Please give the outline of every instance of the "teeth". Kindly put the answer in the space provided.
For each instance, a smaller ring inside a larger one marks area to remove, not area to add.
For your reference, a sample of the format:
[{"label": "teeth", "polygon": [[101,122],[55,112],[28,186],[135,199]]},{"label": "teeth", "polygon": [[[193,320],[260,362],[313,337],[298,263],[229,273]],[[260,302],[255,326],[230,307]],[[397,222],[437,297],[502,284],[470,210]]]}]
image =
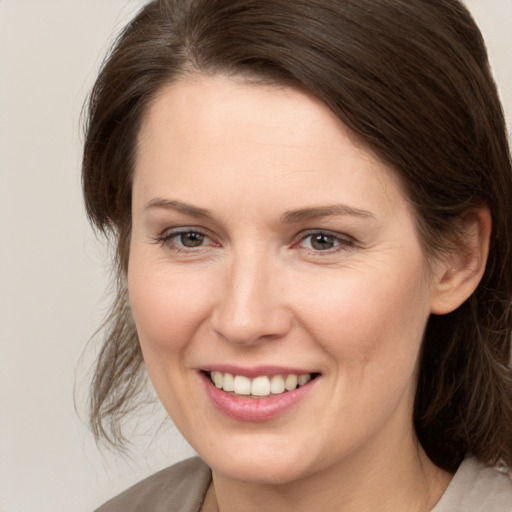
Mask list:
[{"label": "teeth", "polygon": [[270,395],[270,381],[268,377],[262,376],[263,377],[258,377],[253,380],[251,386],[251,394],[255,396],[266,396]]},{"label": "teeth", "polygon": [[296,389],[298,382],[298,377],[295,375],[289,375],[286,377],[285,384],[285,388],[288,392],[289,391]]},{"label": "teeth", "polygon": [[277,376],[273,376],[270,382],[270,389],[271,393],[276,394],[280,394],[284,392],[285,391],[285,387],[284,378],[280,375],[275,375]]},{"label": "teeth", "polygon": [[223,388],[223,374],[220,372],[212,372],[212,377],[213,381],[217,388]]},{"label": "teeth", "polygon": [[298,377],[298,385],[301,386],[302,386],[308,383],[311,379],[311,375],[309,374],[303,374]]},{"label": "teeth", "polygon": [[235,376],[233,385],[235,394],[242,395],[251,395],[251,380],[244,376]]},{"label": "teeth", "polygon": [[225,373],[223,379],[223,389],[228,392],[230,392],[234,391],[234,376],[229,373]]},{"label": "teeth", "polygon": [[285,377],[281,375],[275,375],[270,378],[267,376],[260,376],[252,380],[247,377],[238,375],[234,376],[231,374],[214,371],[209,374],[213,382],[217,388],[222,389],[227,392],[233,392],[238,395],[263,397],[272,394],[280,394],[286,391],[291,391],[308,383],[312,378],[311,374],[306,374],[298,375],[290,374]]}]

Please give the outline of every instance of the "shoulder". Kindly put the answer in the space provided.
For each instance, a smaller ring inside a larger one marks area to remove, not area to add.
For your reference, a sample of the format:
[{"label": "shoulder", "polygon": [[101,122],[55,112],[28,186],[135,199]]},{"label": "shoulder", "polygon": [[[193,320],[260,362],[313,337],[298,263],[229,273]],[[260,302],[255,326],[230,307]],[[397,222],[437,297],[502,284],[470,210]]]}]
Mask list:
[{"label": "shoulder", "polygon": [[492,467],[486,466],[473,457],[468,457],[462,463],[452,480],[447,490],[432,512],[450,512],[454,511],[475,512],[512,512],[512,474],[509,468],[498,466]]},{"label": "shoulder", "polygon": [[178,463],[157,473],[134,485],[96,510],[98,512],[195,512],[200,510],[206,492],[211,480],[211,472],[207,465],[199,458],[195,457]]}]

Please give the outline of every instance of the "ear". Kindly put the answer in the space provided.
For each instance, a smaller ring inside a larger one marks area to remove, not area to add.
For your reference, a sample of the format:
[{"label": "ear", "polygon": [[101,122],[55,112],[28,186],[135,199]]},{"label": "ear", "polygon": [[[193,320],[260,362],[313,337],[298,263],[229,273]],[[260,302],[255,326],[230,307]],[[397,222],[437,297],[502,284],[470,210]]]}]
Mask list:
[{"label": "ear", "polygon": [[446,314],[453,311],[469,298],[477,287],[485,271],[489,248],[492,221],[489,209],[485,207],[477,210],[470,210],[459,219],[461,237],[457,247],[439,258],[435,264],[434,279],[434,287],[431,302],[431,312],[438,315]]}]

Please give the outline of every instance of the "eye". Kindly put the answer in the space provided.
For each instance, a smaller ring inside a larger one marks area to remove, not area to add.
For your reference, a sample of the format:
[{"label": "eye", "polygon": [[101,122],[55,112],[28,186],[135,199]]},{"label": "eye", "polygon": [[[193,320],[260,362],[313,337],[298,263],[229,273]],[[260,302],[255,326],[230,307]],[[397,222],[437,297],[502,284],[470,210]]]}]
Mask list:
[{"label": "eye", "polygon": [[191,231],[183,232],[173,236],[172,238],[174,243],[178,243],[183,246],[190,248],[197,247],[203,245],[206,237],[202,233]]},{"label": "eye", "polygon": [[319,231],[314,232],[310,232],[304,235],[299,241],[297,245],[301,248],[311,251],[318,252],[326,252],[340,250],[350,247],[354,243],[351,239],[345,236],[329,232]]},{"label": "eye", "polygon": [[174,229],[163,232],[164,233],[154,240],[167,248],[176,252],[185,251],[215,245],[213,241],[209,236],[197,229],[191,228],[181,228],[179,229]]},{"label": "eye", "polygon": [[309,247],[315,250],[322,251],[331,249],[339,243],[334,236],[322,233],[310,235],[305,239],[305,241]]}]

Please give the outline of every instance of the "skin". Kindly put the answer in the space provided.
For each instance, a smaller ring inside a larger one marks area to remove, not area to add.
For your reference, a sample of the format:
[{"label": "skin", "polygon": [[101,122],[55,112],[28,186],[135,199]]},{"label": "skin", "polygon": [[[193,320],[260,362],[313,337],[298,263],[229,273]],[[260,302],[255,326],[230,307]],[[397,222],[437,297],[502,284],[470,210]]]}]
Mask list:
[{"label": "skin", "polygon": [[[212,470],[213,482],[203,510],[239,511],[302,511],[431,510],[446,488],[451,476],[433,465],[420,447],[411,424],[418,357],[426,321],[432,311],[441,314],[454,309],[475,289],[485,263],[485,239],[490,229],[490,219],[484,211],[467,217],[467,231],[473,238],[475,251],[427,262],[417,233],[415,217],[395,174],[359,142],[321,102],[300,90],[250,84],[220,76],[192,76],[166,87],[150,106],[141,130],[133,186],[133,222],[128,271],[129,296],[147,369],[155,389],[173,421]],[[285,364],[321,373],[303,400],[277,418],[257,423],[237,420],[221,414],[208,398],[199,370],[213,364],[231,364],[244,367]],[[187,247],[183,231],[202,234],[198,246]],[[312,244],[319,232],[324,232],[323,245]],[[336,212],[318,211],[334,205],[343,205]]]}]

